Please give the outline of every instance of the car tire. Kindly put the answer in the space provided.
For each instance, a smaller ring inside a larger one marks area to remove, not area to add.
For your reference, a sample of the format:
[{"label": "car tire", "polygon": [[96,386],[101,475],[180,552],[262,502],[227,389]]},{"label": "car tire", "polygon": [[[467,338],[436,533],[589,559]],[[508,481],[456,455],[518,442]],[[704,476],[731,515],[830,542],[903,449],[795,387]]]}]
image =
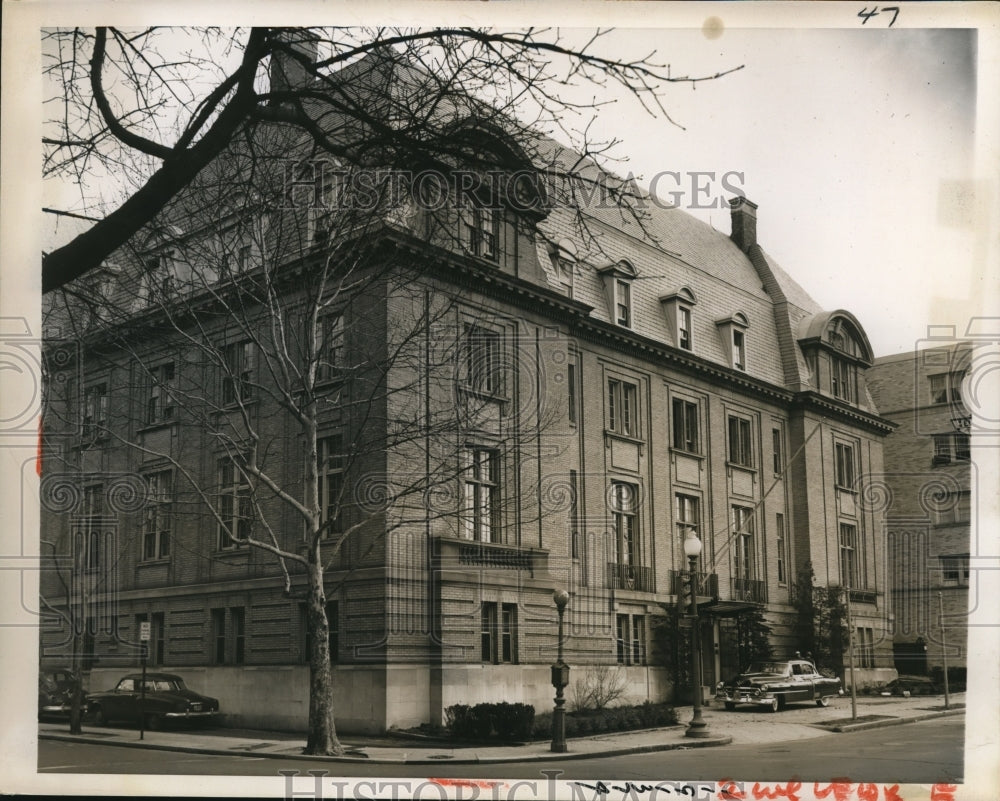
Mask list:
[{"label": "car tire", "polygon": [[163,716],[160,714],[150,714],[146,716],[146,728],[151,731],[161,730],[163,724]]},{"label": "car tire", "polygon": [[824,707],[824,708],[829,706],[829,696],[822,696],[816,699],[816,705],[819,707]]},{"label": "car tire", "polygon": [[724,705],[725,709],[731,711],[735,709],[736,705],[734,702],[730,702],[726,701],[728,702],[724,702]]},{"label": "car tire", "polygon": [[96,706],[93,710],[93,717],[96,726],[107,726],[109,722],[102,707]]},{"label": "car tire", "polygon": [[778,712],[780,707],[780,703],[778,698],[773,698],[770,703],[769,710],[774,713]]}]

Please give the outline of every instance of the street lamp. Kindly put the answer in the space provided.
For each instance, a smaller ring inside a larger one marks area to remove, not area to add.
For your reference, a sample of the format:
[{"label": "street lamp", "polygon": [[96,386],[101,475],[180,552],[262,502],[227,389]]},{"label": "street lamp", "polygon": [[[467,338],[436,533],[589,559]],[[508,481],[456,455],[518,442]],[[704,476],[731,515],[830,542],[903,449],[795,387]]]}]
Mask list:
[{"label": "street lamp", "polygon": [[702,703],[700,638],[697,601],[698,590],[697,571],[697,561],[702,549],[702,542],[692,530],[685,539],[683,545],[685,554],[689,561],[691,599],[689,617],[691,622],[692,654],[691,670],[692,678],[693,715],[685,733],[687,737],[702,738],[711,736],[706,723],[702,717]]},{"label": "street lamp", "polygon": [[553,601],[557,608],[558,620],[557,662],[551,666],[551,682],[556,691],[556,695],[554,701],[555,705],[553,713],[551,751],[559,753],[568,751],[565,734],[565,715],[563,690],[569,683],[569,666],[563,661],[563,621],[565,608],[569,600],[569,593],[564,590],[558,590],[553,593]]}]

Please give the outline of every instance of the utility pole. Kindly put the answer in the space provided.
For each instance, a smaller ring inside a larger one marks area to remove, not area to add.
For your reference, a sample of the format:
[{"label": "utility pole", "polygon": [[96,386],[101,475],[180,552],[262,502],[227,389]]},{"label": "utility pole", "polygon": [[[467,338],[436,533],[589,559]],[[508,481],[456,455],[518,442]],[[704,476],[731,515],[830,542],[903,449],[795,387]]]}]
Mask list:
[{"label": "utility pole", "polygon": [[851,591],[849,585],[846,589],[846,612],[848,632],[848,643],[849,663],[851,678],[851,692],[852,720],[856,720],[857,716],[857,697],[856,680],[853,630],[851,600],[850,595]]},{"label": "utility pole", "polygon": [[947,647],[944,623],[943,593],[938,591],[939,607],[939,625],[942,648],[945,700],[945,709],[949,709],[950,705],[949,683],[948,674]]}]

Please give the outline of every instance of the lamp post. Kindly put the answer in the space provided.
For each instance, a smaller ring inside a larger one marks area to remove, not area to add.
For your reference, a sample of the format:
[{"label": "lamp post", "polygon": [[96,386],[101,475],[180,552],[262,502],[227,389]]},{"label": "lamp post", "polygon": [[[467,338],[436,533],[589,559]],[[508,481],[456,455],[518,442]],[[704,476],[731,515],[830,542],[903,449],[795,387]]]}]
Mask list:
[{"label": "lamp post", "polygon": [[558,590],[553,593],[553,601],[556,606],[558,614],[558,627],[557,658],[556,663],[551,666],[551,682],[556,691],[552,723],[552,734],[551,751],[559,753],[568,751],[565,734],[565,715],[563,690],[568,685],[569,677],[569,666],[563,661],[563,620],[565,608],[569,600],[569,593],[564,590]]},{"label": "lamp post", "polygon": [[697,561],[702,549],[702,542],[692,530],[685,539],[683,545],[685,554],[689,561],[691,600],[689,617],[691,621],[692,653],[691,663],[693,715],[685,733],[688,737],[702,738],[710,736],[706,723],[702,717],[702,705],[700,635],[698,619],[697,594],[698,590],[697,575]]}]

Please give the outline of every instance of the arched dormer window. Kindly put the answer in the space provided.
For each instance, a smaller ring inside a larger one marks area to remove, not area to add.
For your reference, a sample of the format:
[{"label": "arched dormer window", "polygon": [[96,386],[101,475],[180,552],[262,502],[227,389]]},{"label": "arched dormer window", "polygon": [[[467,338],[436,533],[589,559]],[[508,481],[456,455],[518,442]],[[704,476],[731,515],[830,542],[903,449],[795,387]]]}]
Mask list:
[{"label": "arched dormer window", "polygon": [[679,348],[689,351],[694,351],[693,320],[693,307],[698,303],[691,288],[684,286],[675,293],[668,295],[664,295],[659,298],[666,314],[668,329],[674,337],[674,344]]},{"label": "arched dormer window", "polygon": [[839,399],[852,404],[859,403],[859,374],[872,364],[873,354],[866,335],[858,322],[849,312],[838,310],[817,315],[808,321],[804,336],[799,340],[820,389]]},{"label": "arched dormer window", "polygon": [[597,268],[597,272],[602,278],[611,318],[614,323],[626,328],[633,328],[634,318],[632,290],[632,284],[637,275],[635,267],[626,258],[619,261]]}]

